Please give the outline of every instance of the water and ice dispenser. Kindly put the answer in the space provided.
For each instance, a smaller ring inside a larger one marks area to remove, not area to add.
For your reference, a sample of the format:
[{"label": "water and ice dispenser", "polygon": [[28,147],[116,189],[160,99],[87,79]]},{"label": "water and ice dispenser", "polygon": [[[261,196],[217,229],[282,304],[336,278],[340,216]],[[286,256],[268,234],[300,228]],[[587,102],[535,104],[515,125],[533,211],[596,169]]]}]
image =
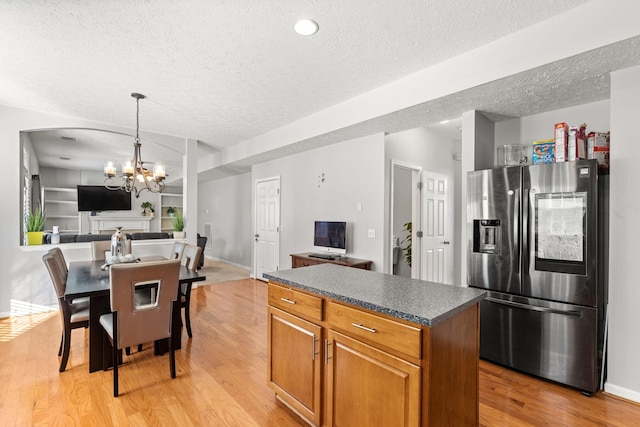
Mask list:
[{"label": "water and ice dispenser", "polygon": [[499,220],[475,219],[477,220],[473,220],[473,252],[491,254],[501,254],[501,221]]}]

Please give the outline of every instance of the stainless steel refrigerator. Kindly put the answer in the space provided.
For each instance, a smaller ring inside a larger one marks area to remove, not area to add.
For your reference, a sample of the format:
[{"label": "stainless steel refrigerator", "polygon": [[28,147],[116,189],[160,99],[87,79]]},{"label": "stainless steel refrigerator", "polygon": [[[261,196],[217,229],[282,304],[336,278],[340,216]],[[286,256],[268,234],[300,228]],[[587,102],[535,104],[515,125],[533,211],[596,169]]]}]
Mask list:
[{"label": "stainless steel refrigerator", "polygon": [[600,378],[606,299],[608,207],[608,176],[599,175],[597,161],[586,160],[542,165],[502,167],[468,173],[467,199],[468,255],[467,281],[469,286],[486,289],[489,295],[481,304],[480,356],[491,361],[577,388],[587,393],[596,392]]}]

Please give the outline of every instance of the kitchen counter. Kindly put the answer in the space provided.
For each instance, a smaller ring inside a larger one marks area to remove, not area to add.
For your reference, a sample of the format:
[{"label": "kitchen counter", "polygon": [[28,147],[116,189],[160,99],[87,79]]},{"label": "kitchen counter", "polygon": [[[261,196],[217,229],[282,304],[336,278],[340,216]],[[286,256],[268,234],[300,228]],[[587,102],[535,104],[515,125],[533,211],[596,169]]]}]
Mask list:
[{"label": "kitchen counter", "polygon": [[265,273],[264,277],[295,288],[408,321],[431,327],[477,303],[484,299],[486,292],[482,290],[423,281],[358,269],[352,269],[329,264],[324,264],[296,269]]},{"label": "kitchen counter", "polygon": [[277,399],[302,421],[311,426],[364,425],[432,426],[441,425],[478,425],[479,411],[479,304],[485,297],[486,292],[478,289],[440,284],[330,264],[329,263],[263,274],[269,280],[268,299],[268,352],[267,379]]}]

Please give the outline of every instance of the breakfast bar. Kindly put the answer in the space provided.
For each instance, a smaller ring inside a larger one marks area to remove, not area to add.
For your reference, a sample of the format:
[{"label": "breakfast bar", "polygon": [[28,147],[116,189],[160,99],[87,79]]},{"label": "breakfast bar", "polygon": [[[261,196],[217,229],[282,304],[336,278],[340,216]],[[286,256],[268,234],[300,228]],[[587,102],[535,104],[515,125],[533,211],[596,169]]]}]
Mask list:
[{"label": "breakfast bar", "polygon": [[394,425],[413,426],[456,425],[478,425],[479,302],[486,296],[483,290],[434,283],[330,264],[322,264],[264,274],[269,281],[268,302],[268,382],[280,403],[309,425]]}]

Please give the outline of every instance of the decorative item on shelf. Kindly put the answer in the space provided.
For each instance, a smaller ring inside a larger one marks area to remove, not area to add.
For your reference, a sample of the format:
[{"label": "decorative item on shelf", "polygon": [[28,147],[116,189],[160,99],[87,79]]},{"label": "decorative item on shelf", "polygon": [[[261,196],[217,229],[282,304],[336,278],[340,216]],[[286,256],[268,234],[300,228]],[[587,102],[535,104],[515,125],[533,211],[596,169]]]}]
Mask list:
[{"label": "decorative item on shelf", "polygon": [[60,239],[59,226],[53,226],[52,229],[53,227],[51,238],[51,244],[58,244],[60,243]]},{"label": "decorative item on shelf", "polygon": [[116,227],[116,232],[112,235],[111,242],[111,257],[118,257],[128,255],[129,251],[128,250],[127,239],[128,241],[127,235],[121,231],[123,227]]},{"label": "decorative item on shelf", "polygon": [[144,216],[148,215],[152,217],[153,217],[155,211],[152,203],[148,201],[146,201],[141,204],[142,211],[142,215]]},{"label": "decorative item on shelf", "polygon": [[172,218],[172,223],[174,230],[173,235],[175,239],[185,239],[184,224],[184,219],[181,210],[177,210]]},{"label": "decorative item on shelf", "polygon": [[170,206],[170,207],[167,208],[167,213],[169,217],[174,217],[176,212],[175,208]]},{"label": "decorative item on shelf", "polygon": [[127,192],[134,192],[137,199],[142,191],[147,190],[154,193],[158,193],[163,191],[165,187],[164,179],[166,178],[165,166],[162,162],[154,162],[153,172],[149,170],[145,167],[141,157],[141,146],[139,134],[139,100],[146,97],[138,93],[132,93],[131,96],[136,99],[136,135],[134,145],[134,155],[133,159],[128,159],[123,162],[122,167],[122,183],[118,185],[114,179],[116,175],[116,162],[112,160],[105,162],[104,170],[105,180],[105,187],[113,190],[117,190],[121,189]]},{"label": "decorative item on shelf", "polygon": [[42,245],[43,238],[44,234],[44,227],[46,220],[46,216],[44,210],[40,206],[36,209],[30,211],[27,215],[25,219],[25,225],[27,233],[27,239],[28,245]]}]

